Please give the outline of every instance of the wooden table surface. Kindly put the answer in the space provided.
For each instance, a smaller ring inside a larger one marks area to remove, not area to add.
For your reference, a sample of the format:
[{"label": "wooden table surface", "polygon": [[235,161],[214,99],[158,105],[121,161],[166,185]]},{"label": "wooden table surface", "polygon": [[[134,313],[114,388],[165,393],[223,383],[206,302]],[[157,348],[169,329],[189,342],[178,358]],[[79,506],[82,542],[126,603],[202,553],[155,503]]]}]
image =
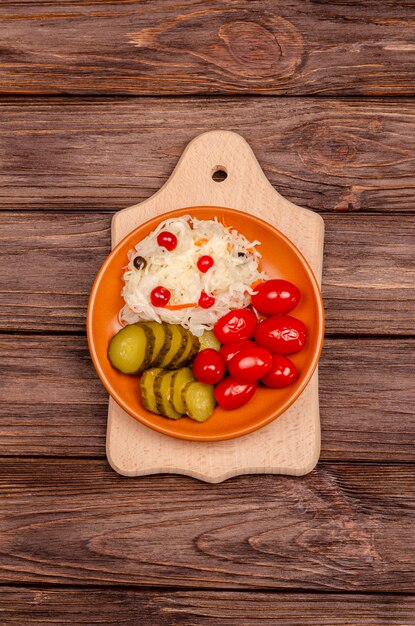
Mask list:
[{"label": "wooden table surface", "polygon": [[[0,3],[0,376],[0,624],[143,624],[294,625],[415,624],[415,446],[414,322],[415,296],[415,4],[409,0],[183,0],[178,4],[166,0],[8,0]],[[271,183],[289,200],[319,212],[327,224],[323,289],[327,318],[326,339],[321,364],[322,454],[317,468],[306,477],[244,476],[211,486],[178,475],[125,479],[112,472],[105,459],[106,395],[92,367],[85,339],[85,314],[91,282],[110,248],[110,221],[114,211],[149,197],[164,183],[188,141],[202,131],[220,128],[238,131],[249,141]]]}]

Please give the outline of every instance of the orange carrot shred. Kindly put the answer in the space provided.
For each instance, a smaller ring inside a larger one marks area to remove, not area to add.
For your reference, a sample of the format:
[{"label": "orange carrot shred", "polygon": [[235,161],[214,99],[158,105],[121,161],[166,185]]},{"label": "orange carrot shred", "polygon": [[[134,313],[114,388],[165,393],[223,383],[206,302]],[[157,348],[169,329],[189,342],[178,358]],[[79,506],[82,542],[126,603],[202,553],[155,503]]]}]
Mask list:
[{"label": "orange carrot shred", "polygon": [[202,238],[195,241],[195,245],[197,246],[201,246],[207,243],[208,241],[208,239],[204,238]]},{"label": "orange carrot shred", "polygon": [[251,289],[256,289],[256,287],[257,287],[264,282],[264,281],[260,279],[254,282],[250,285]]},{"label": "orange carrot shred", "polygon": [[182,303],[184,304],[170,305],[165,305],[164,309],[165,308],[172,311],[180,310],[185,308],[196,307],[197,305],[197,303]]}]

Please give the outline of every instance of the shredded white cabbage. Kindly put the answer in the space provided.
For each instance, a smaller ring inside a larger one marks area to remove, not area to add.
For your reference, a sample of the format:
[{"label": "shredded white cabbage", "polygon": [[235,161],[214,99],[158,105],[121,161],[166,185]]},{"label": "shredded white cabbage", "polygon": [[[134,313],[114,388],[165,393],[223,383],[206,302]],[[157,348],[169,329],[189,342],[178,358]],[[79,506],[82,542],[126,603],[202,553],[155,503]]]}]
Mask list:
[{"label": "shredded white cabbage", "polygon": [[[123,277],[125,284],[121,293],[126,303],[120,313],[120,323],[127,324],[150,320],[180,324],[197,336],[201,336],[205,330],[212,329],[216,321],[230,310],[247,306],[253,291],[251,285],[257,281],[267,279],[266,274],[258,269],[260,254],[255,248],[261,244],[258,240],[251,242],[236,230],[224,226],[216,220],[201,220],[188,215],[163,221],[156,229],[140,242],[129,253],[129,262]],[[197,306],[174,310],[162,307],[153,307],[150,300],[150,293],[156,286],[163,286],[172,293],[168,305],[179,305],[185,303],[197,303],[202,290],[215,298],[215,304],[207,309]],[[169,231],[176,235],[179,244],[172,252],[158,245],[156,236],[163,231]],[[214,260],[214,265],[204,274],[197,267],[197,260],[204,255],[210,255]],[[146,259],[146,266],[142,269],[136,269],[132,263],[137,255]]]}]

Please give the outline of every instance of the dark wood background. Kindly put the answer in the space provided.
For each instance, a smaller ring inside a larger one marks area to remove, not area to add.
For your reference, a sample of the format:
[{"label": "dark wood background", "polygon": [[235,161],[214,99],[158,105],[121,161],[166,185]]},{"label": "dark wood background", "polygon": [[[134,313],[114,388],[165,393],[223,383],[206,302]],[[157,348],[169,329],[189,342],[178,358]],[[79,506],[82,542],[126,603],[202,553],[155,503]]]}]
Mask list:
[{"label": "dark wood background", "polygon": [[[412,0],[216,0],[171,2],[163,0],[7,0],[0,4],[0,624],[268,624],[295,625],[415,624],[415,470],[415,371],[415,6]],[[87,299],[96,272],[108,252],[111,215],[118,209],[147,198],[165,182],[187,142],[202,131],[220,128],[236,130],[249,141],[270,181],[288,199],[322,213],[326,226],[323,286],[328,329],[321,364],[322,455],[318,467],[307,477],[247,476],[210,486],[178,475],[125,479],[112,472],[105,460],[106,395],[90,363],[84,331]]]}]

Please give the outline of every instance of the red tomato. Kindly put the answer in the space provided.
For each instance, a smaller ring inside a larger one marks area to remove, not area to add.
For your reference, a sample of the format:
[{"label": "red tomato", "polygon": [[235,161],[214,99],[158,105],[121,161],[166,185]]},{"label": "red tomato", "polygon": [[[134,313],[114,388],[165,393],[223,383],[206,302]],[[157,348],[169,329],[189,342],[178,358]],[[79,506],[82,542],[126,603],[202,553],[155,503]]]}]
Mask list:
[{"label": "red tomato", "polygon": [[256,288],[256,292],[251,299],[252,305],[262,314],[268,316],[278,314],[284,314],[288,313],[296,307],[301,297],[301,293],[295,285],[288,281],[280,279],[274,279],[263,282]]},{"label": "red tomato", "polygon": [[286,355],[300,351],[304,346],[306,341],[307,331],[305,324],[296,318],[288,315],[280,315],[264,319],[258,326],[255,333],[255,339],[258,344],[274,353]]},{"label": "red tomato", "polygon": [[216,387],[214,393],[216,400],[221,408],[225,410],[231,410],[239,408],[251,400],[257,388],[257,382],[249,383],[244,383],[237,381],[230,377],[227,377],[220,382]]},{"label": "red tomato", "polygon": [[261,378],[261,382],[267,386],[273,388],[282,388],[288,386],[295,380],[297,373],[296,367],[292,361],[285,356],[274,354],[272,357],[272,364],[271,368],[264,377]]},{"label": "red tomato", "polygon": [[235,341],[248,339],[252,337],[255,331],[257,324],[257,320],[255,315],[251,310],[245,309],[235,309],[221,317],[216,323],[214,327],[214,334],[221,344],[230,343]]},{"label": "red tomato", "polygon": [[198,259],[197,264],[198,269],[203,273],[206,273],[214,264],[214,259],[209,255],[203,255]]},{"label": "red tomato", "polygon": [[199,352],[195,358],[192,367],[195,378],[202,383],[211,384],[216,384],[225,376],[225,364],[223,359],[219,352],[211,348],[207,348]]},{"label": "red tomato", "polygon": [[171,295],[170,291],[166,288],[162,286],[157,286],[151,291],[150,296],[151,304],[155,307],[163,307],[167,305],[170,299]]},{"label": "red tomato", "polygon": [[175,234],[168,231],[162,231],[157,237],[157,242],[160,247],[163,247],[170,251],[174,250],[177,246],[178,241]]},{"label": "red tomato", "polygon": [[272,354],[266,349],[261,347],[245,348],[238,353],[228,362],[228,367],[230,375],[239,381],[246,382],[253,382],[263,377],[270,369],[272,365]]},{"label": "red tomato", "polygon": [[215,303],[215,298],[212,296],[210,296],[203,291],[202,291],[198,301],[199,306],[206,309],[212,307]]},{"label": "red tomato", "polygon": [[252,340],[242,340],[226,344],[221,347],[219,351],[223,358],[226,364],[234,357],[237,353],[246,348],[252,348],[257,346]]}]

